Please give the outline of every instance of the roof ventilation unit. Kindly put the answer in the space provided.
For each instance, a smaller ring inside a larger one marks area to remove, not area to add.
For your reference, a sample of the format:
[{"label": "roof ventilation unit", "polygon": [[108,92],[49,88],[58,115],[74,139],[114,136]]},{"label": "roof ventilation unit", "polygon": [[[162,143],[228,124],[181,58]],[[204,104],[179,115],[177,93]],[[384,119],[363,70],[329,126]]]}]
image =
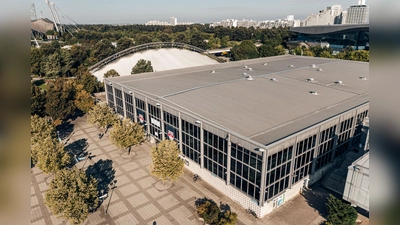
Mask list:
[{"label": "roof ventilation unit", "polygon": [[263,65],[265,65],[263,66],[267,65],[266,61]]},{"label": "roof ventilation unit", "polygon": [[308,78],[307,81],[310,82],[315,82],[314,78]]},{"label": "roof ventilation unit", "polygon": [[242,73],[243,76],[247,76],[249,74],[245,73]]},{"label": "roof ventilation unit", "polygon": [[314,95],[318,95],[317,91],[310,91],[309,93]]},{"label": "roof ventilation unit", "polygon": [[339,80],[334,82],[336,83],[335,84],[343,85],[343,81]]},{"label": "roof ventilation unit", "polygon": [[212,70],[211,73],[215,73],[215,70]]},{"label": "roof ventilation unit", "polygon": [[289,65],[289,67],[293,68],[295,66],[293,65]]},{"label": "roof ventilation unit", "polygon": [[317,71],[322,71],[320,72],[324,71],[320,68],[318,68]]},{"label": "roof ventilation unit", "polygon": [[245,69],[246,69],[249,67],[247,66],[242,67]]},{"label": "roof ventilation unit", "polygon": [[252,68],[247,68],[248,71],[252,71]]},{"label": "roof ventilation unit", "polygon": [[253,80],[254,80],[252,76],[250,75],[249,75],[245,78],[250,81]]},{"label": "roof ventilation unit", "polygon": [[316,68],[316,66],[317,65],[313,64],[309,66],[312,68]]},{"label": "roof ventilation unit", "polygon": [[270,78],[270,81],[273,82],[277,82],[279,81],[275,78]]},{"label": "roof ventilation unit", "polygon": [[367,80],[367,78],[363,76],[359,77],[361,80]]}]

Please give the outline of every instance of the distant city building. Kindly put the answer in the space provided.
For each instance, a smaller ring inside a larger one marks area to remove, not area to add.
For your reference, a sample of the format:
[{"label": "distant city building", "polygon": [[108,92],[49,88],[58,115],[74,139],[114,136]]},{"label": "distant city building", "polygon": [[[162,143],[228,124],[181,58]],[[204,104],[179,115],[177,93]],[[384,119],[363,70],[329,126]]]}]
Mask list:
[{"label": "distant city building", "polygon": [[[346,24],[362,24],[369,23],[369,8],[367,5],[363,4],[358,4],[360,5],[353,5],[349,7],[347,11]],[[365,3],[365,0],[362,0],[358,2],[361,3]]]},{"label": "distant city building", "polygon": [[240,21],[234,19],[230,19],[224,20],[210,24],[210,27],[215,27],[220,26],[228,28],[231,27],[243,27],[250,28],[248,27],[261,28],[268,28],[270,29],[276,27],[274,28],[283,27],[291,27],[300,26],[301,21],[299,20],[294,20],[294,15],[288,15],[287,18],[283,19],[271,20],[259,21],[259,22],[252,20],[248,20],[242,19],[244,20]]},{"label": "distant city building", "polygon": [[177,25],[177,18],[173,17],[171,17],[170,20],[170,25],[174,26]]},{"label": "distant city building", "polygon": [[152,21],[148,21],[144,24],[147,25],[157,25],[168,26],[185,25],[191,25],[195,23],[193,22],[179,22],[178,24],[177,19],[178,18],[172,17],[170,17],[170,22],[154,20]]},{"label": "distant city building", "polygon": [[341,5],[334,5],[332,6],[318,12],[320,13],[316,14],[312,14],[310,15],[303,21],[302,26],[313,26],[324,25],[341,24],[341,14],[343,10]]}]

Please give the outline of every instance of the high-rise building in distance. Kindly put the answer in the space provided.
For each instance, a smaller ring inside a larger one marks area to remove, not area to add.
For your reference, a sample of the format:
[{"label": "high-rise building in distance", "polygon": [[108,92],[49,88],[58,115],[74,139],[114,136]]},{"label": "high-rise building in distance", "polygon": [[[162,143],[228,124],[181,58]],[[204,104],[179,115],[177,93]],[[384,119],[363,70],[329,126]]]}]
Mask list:
[{"label": "high-rise building in distance", "polygon": [[353,5],[348,8],[347,13],[346,24],[360,24],[369,23],[369,8],[366,4],[365,6],[365,0],[359,0],[359,3],[363,3],[358,5]]},{"label": "high-rise building in distance", "polygon": [[171,17],[170,20],[170,24],[173,26],[177,25],[177,18],[173,17]]}]

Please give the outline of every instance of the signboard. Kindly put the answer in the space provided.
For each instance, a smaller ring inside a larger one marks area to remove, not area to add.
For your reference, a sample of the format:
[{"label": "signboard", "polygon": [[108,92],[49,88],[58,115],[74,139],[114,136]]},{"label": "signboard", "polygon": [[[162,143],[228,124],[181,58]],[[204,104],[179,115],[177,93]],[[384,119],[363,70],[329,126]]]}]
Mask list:
[{"label": "signboard", "polygon": [[151,123],[159,127],[160,127],[160,121],[157,120],[153,118],[151,118]]},{"label": "signboard", "polygon": [[170,130],[168,130],[167,135],[169,139],[170,140],[174,140],[175,137],[173,132]]},{"label": "signboard", "polygon": [[277,205],[278,207],[284,203],[284,194],[283,194],[277,198]]},{"label": "signboard", "polygon": [[143,115],[141,114],[138,115],[138,116],[140,123],[143,123],[145,120]]}]

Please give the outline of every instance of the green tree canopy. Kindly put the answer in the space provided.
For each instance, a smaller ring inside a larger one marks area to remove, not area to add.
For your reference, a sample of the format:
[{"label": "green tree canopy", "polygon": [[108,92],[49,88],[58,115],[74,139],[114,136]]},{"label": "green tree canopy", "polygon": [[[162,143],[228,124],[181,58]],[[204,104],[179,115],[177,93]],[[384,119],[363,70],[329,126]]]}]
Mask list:
[{"label": "green tree canopy", "polygon": [[242,41],[241,44],[233,46],[231,50],[231,54],[234,61],[257,58],[259,57],[259,54],[256,47],[252,41],[250,40],[244,40],[246,41]]},{"label": "green tree canopy", "polygon": [[73,82],[69,80],[62,78],[57,78],[53,83],[49,83],[48,90],[46,94],[46,102],[45,106],[46,110],[46,114],[50,116],[54,121],[57,124],[64,120],[67,116],[72,114],[75,110],[75,106],[73,102],[75,94],[74,93],[75,90],[73,86]]},{"label": "green tree canopy", "polygon": [[36,114],[40,116],[44,116],[45,114],[46,93],[46,91],[41,89],[41,88],[32,83],[31,86],[31,115],[32,115]]},{"label": "green tree canopy", "polygon": [[326,204],[328,212],[327,222],[334,225],[354,225],[358,215],[355,209],[349,204],[345,203],[341,200],[337,198],[332,195],[330,195]]},{"label": "green tree canopy", "polygon": [[74,86],[76,90],[75,93],[75,98],[74,103],[76,107],[77,108],[83,112],[86,113],[92,108],[94,107],[94,99],[87,91],[83,89],[83,85],[79,84]]},{"label": "green tree canopy", "polygon": [[145,136],[143,128],[143,126],[137,123],[132,122],[129,118],[125,118],[121,121],[123,122],[118,122],[114,124],[113,128],[110,133],[110,138],[111,142],[115,144],[118,148],[126,148],[130,147],[134,145],[138,145],[144,142],[145,140]]},{"label": "green tree canopy", "polygon": [[64,145],[56,139],[51,137],[44,138],[46,139],[41,140],[32,146],[32,160],[36,165],[40,169],[45,173],[57,172],[62,169],[66,166],[70,164],[71,159],[67,152],[64,149]]},{"label": "green tree canopy", "polygon": [[237,213],[233,212],[229,211],[231,210],[227,210],[224,212],[222,212],[221,211],[219,220],[218,225],[235,225],[237,221]]},{"label": "green tree canopy", "polygon": [[210,224],[219,224],[217,223],[221,220],[219,219],[220,213],[221,213],[219,208],[214,201],[208,200],[205,201],[199,204],[196,204],[197,212],[199,216],[199,217],[203,218],[205,223]]},{"label": "green tree canopy", "polygon": [[150,170],[151,174],[155,176],[164,182],[169,179],[172,182],[182,175],[184,171],[183,172],[184,166],[184,162],[179,156],[180,152],[178,146],[175,141],[167,140],[163,140],[156,146],[151,148],[151,156],[153,160],[152,164],[150,166]]},{"label": "green tree canopy", "polygon": [[120,76],[120,75],[116,70],[112,69],[110,70],[105,73],[104,74],[104,78],[113,77]]},{"label": "green tree canopy", "polygon": [[136,74],[149,72],[153,72],[153,68],[151,64],[151,61],[149,60],[140,59],[137,63],[132,69],[131,74]]},{"label": "green tree canopy", "polygon": [[[55,126],[51,123],[51,119],[47,117],[40,117],[37,115],[31,115],[31,143],[32,145],[37,143],[43,140],[48,137],[54,138],[56,133]],[[32,156],[32,158],[37,158]]]},{"label": "green tree canopy", "polygon": [[113,109],[109,107],[106,103],[97,103],[92,109],[88,111],[87,116],[87,122],[91,124],[94,124],[100,127],[100,128],[107,129],[108,126],[116,123],[119,121],[118,116],[114,113]]},{"label": "green tree canopy", "polygon": [[265,44],[258,47],[258,52],[259,50],[260,57],[265,57],[274,56],[276,55],[276,51],[274,50],[273,46]]},{"label": "green tree canopy", "polygon": [[91,176],[87,176],[83,170],[74,168],[70,170],[65,169],[57,172],[54,178],[51,182],[45,196],[45,204],[49,207],[53,214],[60,218],[69,220],[70,224],[78,224],[83,223],[88,216],[89,210],[98,207],[98,193],[97,189],[98,183],[96,179]]}]

